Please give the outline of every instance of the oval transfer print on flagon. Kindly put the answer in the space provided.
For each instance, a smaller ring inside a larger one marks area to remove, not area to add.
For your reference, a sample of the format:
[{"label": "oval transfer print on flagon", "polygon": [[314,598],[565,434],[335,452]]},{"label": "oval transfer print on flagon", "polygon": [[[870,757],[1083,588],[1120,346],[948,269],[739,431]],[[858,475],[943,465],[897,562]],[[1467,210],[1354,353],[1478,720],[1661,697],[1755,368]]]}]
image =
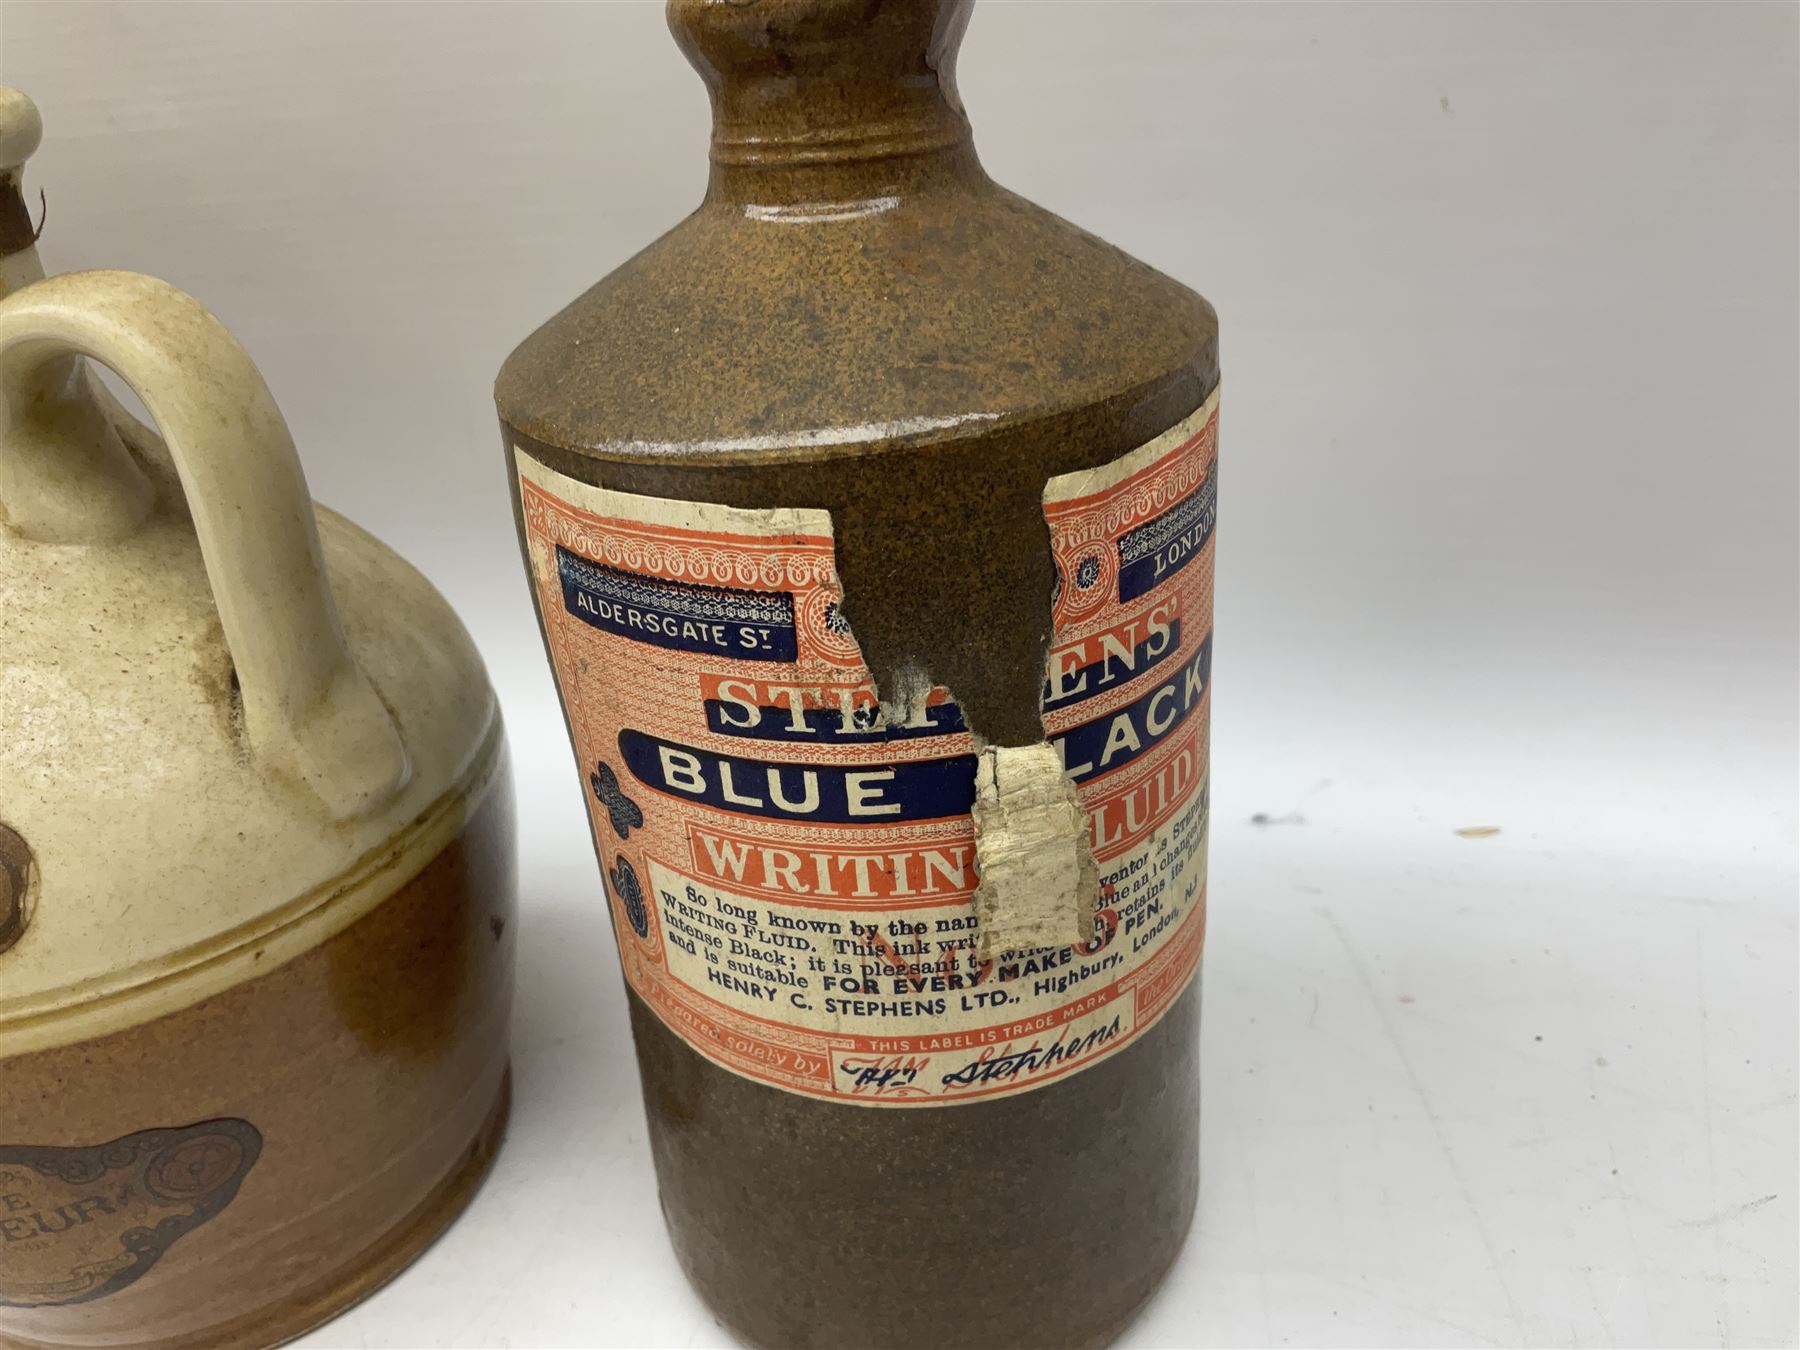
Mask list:
[{"label": "oval transfer print on flagon", "polygon": [[146,1129],[94,1147],[0,1145],[0,1306],[29,1307],[83,1303],[114,1293],[142,1278],[178,1240],[213,1219],[230,1204],[261,1153],[262,1134],[246,1120],[224,1118],[173,1129]]}]

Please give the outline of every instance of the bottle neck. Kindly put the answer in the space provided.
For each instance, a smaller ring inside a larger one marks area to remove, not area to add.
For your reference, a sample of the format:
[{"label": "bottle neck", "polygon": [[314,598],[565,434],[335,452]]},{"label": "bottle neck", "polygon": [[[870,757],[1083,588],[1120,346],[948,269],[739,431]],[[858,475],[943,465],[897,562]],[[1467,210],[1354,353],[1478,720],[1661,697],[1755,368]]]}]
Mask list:
[{"label": "bottle neck", "polygon": [[725,208],[771,219],[824,219],[873,214],[927,193],[975,188],[990,183],[967,136],[952,143],[876,153],[842,153],[831,157],[766,155],[753,162],[711,161],[705,204],[710,208]]},{"label": "bottle neck", "polygon": [[35,250],[36,233],[22,190],[21,171],[15,170],[0,174],[0,299],[44,275]]},{"label": "bottle neck", "polygon": [[871,4],[866,0],[670,0],[671,30],[707,86],[713,112],[709,201],[773,206],[865,201],[983,178],[955,81],[955,51],[968,21],[969,0],[906,0],[902,3]]}]

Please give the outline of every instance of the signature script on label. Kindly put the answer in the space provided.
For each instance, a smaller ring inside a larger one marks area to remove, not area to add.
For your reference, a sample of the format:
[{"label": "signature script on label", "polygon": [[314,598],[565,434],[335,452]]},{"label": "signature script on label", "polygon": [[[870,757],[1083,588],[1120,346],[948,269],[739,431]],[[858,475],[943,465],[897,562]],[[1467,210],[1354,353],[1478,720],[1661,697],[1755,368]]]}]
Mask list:
[{"label": "signature script on label", "polygon": [[1079,1035],[1071,1036],[1066,1033],[1047,1045],[1034,1044],[1016,1051],[1009,1046],[981,1057],[944,1076],[942,1082],[948,1088],[962,1088],[1029,1077],[1059,1065],[1091,1054],[1121,1035],[1121,1018],[1115,1017],[1110,1023]]}]

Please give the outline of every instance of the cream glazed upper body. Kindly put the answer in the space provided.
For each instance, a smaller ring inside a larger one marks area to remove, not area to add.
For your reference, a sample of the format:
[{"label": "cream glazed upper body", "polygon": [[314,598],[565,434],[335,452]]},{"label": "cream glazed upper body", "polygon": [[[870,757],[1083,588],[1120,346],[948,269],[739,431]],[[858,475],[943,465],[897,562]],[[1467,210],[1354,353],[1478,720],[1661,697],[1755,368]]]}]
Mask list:
[{"label": "cream glazed upper body", "polygon": [[[448,604],[418,572],[357,526],[311,503],[287,429],[253,363],[210,312],[164,282],[116,271],[43,276],[33,247],[0,258],[0,720],[0,1059],[104,1034],[189,1005],[312,949],[390,896],[454,838],[495,776],[504,750],[498,709],[476,649]],[[36,143],[36,109],[12,91],[0,91],[0,190],[17,192],[19,167]],[[87,369],[83,355],[110,367],[141,397],[161,435],[126,415]]]}]

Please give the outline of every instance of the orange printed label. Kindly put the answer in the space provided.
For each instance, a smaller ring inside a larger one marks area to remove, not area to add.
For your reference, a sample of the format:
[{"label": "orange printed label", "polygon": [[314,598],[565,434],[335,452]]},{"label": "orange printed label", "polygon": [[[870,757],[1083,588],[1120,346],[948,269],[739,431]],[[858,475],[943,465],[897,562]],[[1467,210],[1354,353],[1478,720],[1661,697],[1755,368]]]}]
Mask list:
[{"label": "orange printed label", "polygon": [[1051,479],[1043,497],[1060,579],[1042,703],[1045,729],[1086,812],[1101,888],[1092,934],[1079,945],[978,956],[975,743],[950,690],[936,690],[901,723],[886,717],[842,610],[829,514],[817,509],[749,510],[626,494],[581,483],[516,452],[532,575],[581,770],[627,981],[668,1026],[711,1060],[752,1079],[815,1097],[880,1106],[941,1105],[1030,1090],[1075,1072],[1127,1046],[1175,1002],[1198,967],[1204,924],[1217,394],[1183,423],[1111,465]]}]

